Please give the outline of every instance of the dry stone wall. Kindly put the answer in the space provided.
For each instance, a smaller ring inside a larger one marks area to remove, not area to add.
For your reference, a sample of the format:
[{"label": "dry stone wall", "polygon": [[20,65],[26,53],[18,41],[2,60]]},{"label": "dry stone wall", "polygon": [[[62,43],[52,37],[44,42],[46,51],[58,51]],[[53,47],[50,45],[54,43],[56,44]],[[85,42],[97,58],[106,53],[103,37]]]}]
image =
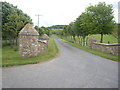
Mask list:
[{"label": "dry stone wall", "polygon": [[21,56],[26,57],[31,57],[39,55],[38,54],[38,51],[37,53],[38,49],[38,41],[37,37],[39,36],[36,36],[32,37],[34,36],[20,35],[19,38],[20,38],[19,41],[19,51]]},{"label": "dry stone wall", "polygon": [[118,49],[119,47],[120,49],[120,44],[110,44],[98,43],[97,44],[96,39],[92,38],[90,39],[89,40],[89,48],[93,49],[107,53],[115,55],[118,55],[120,52]]},{"label": "dry stone wall", "polygon": [[43,53],[46,49],[48,46],[47,42],[48,43],[46,40],[38,40],[39,48],[38,46],[38,51],[39,53]]},{"label": "dry stone wall", "polygon": [[24,25],[26,26],[20,31],[19,36],[19,50],[20,56],[25,57],[32,57],[36,56],[40,53],[44,52],[48,45],[48,40],[40,40],[39,42],[38,38],[39,34],[38,33],[33,27],[31,24],[26,24],[28,25]]}]

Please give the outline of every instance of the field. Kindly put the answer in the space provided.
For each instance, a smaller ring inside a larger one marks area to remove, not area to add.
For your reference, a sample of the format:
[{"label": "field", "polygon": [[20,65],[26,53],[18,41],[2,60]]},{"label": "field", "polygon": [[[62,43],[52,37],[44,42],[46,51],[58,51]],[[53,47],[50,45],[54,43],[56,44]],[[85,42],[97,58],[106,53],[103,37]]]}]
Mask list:
[{"label": "field", "polygon": [[40,62],[49,60],[51,58],[55,57],[58,52],[58,49],[54,41],[53,35],[52,37],[51,35],[48,45],[48,47],[44,53],[40,54],[36,57],[28,58],[24,57],[20,57],[19,54],[19,52],[14,50],[15,49],[13,49],[9,47],[3,47],[2,52],[2,65],[3,67],[10,66],[19,65],[32,64],[39,63]]},{"label": "field", "polygon": [[[103,43],[108,43],[108,40],[111,44],[115,43],[118,43],[118,41],[114,36],[110,35],[104,35],[103,39]],[[100,40],[100,34],[95,34],[97,35],[89,35],[88,38],[92,38],[90,37],[96,38],[96,39],[99,44]]]},{"label": "field", "polygon": [[[109,40],[110,45],[111,44],[118,43],[118,41],[114,36],[110,35],[104,35],[103,38],[103,43],[106,43],[107,44]],[[95,35],[90,35],[85,38],[85,40],[88,46],[89,40],[91,38],[95,38],[96,39],[98,43],[100,43],[101,35],[99,34],[93,34]],[[73,42],[74,42],[73,38],[72,37],[72,40],[70,36],[65,37],[67,36],[64,36],[60,37],[68,41]],[[82,45],[82,37],[80,37],[80,40],[76,35],[75,39],[76,37],[76,42],[74,43],[78,43],[79,45],[79,41]]]},{"label": "field", "polygon": [[[109,54],[105,53],[91,49],[88,47],[88,43],[87,46],[82,46],[78,43],[79,41],[80,40],[76,37],[77,42],[75,43],[76,42],[72,42],[74,41],[69,38],[66,39],[66,37],[62,37],[62,39],[61,40],[73,46],[81,49],[85,51],[89,52],[98,56],[100,56],[111,60],[120,62],[119,58],[117,58],[119,57],[111,54]],[[114,37],[111,35],[104,35],[103,43],[108,43],[109,40],[111,44],[116,43],[118,43],[118,40]],[[96,34],[98,35],[91,35],[86,38],[88,42],[89,38],[92,38],[93,37],[94,39],[95,37],[98,43],[100,42],[100,34]],[[61,38],[61,37],[60,36],[60,38]]]}]

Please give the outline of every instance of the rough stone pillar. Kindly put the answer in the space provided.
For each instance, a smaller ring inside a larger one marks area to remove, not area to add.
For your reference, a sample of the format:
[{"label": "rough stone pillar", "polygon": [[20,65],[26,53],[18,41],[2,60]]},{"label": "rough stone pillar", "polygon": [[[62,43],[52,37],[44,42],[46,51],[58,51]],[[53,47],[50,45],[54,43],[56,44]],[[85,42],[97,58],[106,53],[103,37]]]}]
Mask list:
[{"label": "rough stone pillar", "polygon": [[19,36],[19,48],[20,56],[25,57],[33,57],[38,55],[38,39],[39,33],[35,30],[31,24],[26,24],[24,28],[20,31]]},{"label": "rough stone pillar", "polygon": [[93,43],[97,41],[96,40],[95,38],[90,38],[89,41],[89,48],[93,49],[91,48],[93,48]]},{"label": "rough stone pillar", "polygon": [[42,40],[47,42],[48,45],[49,37],[47,34],[43,34],[41,38]]},{"label": "rough stone pillar", "polygon": [[42,40],[49,40],[49,36],[47,34],[43,34],[42,36]]}]

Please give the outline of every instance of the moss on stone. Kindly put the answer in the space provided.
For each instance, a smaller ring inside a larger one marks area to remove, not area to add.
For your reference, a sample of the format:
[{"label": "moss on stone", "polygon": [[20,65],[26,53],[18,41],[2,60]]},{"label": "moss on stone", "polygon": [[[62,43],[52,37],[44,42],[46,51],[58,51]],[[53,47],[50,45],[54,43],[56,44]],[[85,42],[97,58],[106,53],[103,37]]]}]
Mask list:
[{"label": "moss on stone", "polygon": [[22,30],[20,31],[19,35],[37,35],[38,37],[39,34],[33,27],[31,24],[26,24]]},{"label": "moss on stone", "polygon": [[32,29],[34,27],[30,24],[26,24],[24,28],[25,29],[30,29],[28,28]]}]

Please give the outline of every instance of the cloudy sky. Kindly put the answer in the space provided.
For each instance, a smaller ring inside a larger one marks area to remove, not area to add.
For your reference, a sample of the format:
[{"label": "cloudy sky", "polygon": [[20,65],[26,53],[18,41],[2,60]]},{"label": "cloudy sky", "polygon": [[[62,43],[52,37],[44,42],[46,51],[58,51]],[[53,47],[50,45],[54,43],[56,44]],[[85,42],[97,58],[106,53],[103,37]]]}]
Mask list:
[{"label": "cloudy sky", "polygon": [[106,4],[112,4],[113,6],[114,11],[115,21],[118,22],[118,4],[119,0],[3,0],[1,1],[5,1],[10,3],[22,10],[25,14],[26,13],[32,18],[34,25],[37,25],[38,23],[38,17],[35,15],[43,15],[39,17],[39,24],[40,22],[39,26],[46,26],[57,25],[61,25],[68,24],[76,19],[81,13],[85,11],[85,8],[89,6],[90,4],[94,5],[98,3],[99,2],[106,2]]}]

